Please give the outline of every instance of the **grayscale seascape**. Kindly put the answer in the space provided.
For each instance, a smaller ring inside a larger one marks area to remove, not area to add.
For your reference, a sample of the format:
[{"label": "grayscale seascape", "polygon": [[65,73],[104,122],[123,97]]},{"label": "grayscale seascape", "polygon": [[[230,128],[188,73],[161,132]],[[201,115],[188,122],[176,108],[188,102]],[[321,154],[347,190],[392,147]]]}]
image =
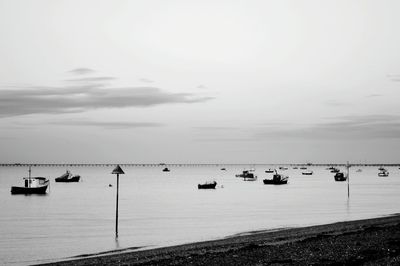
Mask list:
[{"label": "grayscale seascape", "polygon": [[[363,167],[361,172],[356,172],[359,167],[350,167],[350,199],[347,198],[347,182],[335,182],[332,173],[324,167],[309,166],[315,173],[310,176],[301,175],[303,170],[290,168],[280,172],[290,175],[289,184],[280,186],[266,186],[261,181],[273,175],[263,172],[269,168],[279,166],[257,165],[254,170],[259,179],[250,183],[234,176],[244,169],[251,169],[252,165],[222,166],[194,166],[170,167],[171,172],[162,172],[162,167],[146,166],[124,167],[125,174],[120,176],[119,211],[119,240],[115,241],[115,214],[116,178],[109,167],[67,167],[72,173],[80,174],[83,179],[79,183],[55,183],[54,179],[65,172],[66,167],[32,167],[32,176],[47,176],[51,179],[50,191],[45,195],[11,195],[9,190],[11,186],[22,182],[22,177],[27,176],[27,167],[0,167],[0,199],[1,205],[0,232],[0,265],[22,265],[40,263],[81,255],[138,247],[151,248],[220,238],[246,232],[291,227],[295,227],[382,216],[400,212],[400,170],[396,167],[388,167],[390,177],[377,177],[378,167]],[[197,184],[213,179],[218,183],[215,190],[197,190]],[[227,171],[221,171],[220,167],[226,167]]]},{"label": "grayscale seascape", "polygon": [[[400,258],[400,0],[334,0],[238,0],[156,0],[148,1],[116,0],[0,0],[0,265],[17,266],[49,263],[53,266],[164,265],[358,265],[399,265]],[[326,168],[337,166],[341,172],[335,174]]]}]

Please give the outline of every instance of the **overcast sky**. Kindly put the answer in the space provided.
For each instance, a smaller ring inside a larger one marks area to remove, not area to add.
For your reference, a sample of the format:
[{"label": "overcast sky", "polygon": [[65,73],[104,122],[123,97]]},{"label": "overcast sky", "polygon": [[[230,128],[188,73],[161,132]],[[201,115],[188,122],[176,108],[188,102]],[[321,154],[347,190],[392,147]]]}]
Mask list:
[{"label": "overcast sky", "polygon": [[400,1],[353,1],[281,1],[181,1],[147,0],[140,1],[0,0],[0,162],[56,162],[185,163],[210,163],[347,162],[400,162]]}]

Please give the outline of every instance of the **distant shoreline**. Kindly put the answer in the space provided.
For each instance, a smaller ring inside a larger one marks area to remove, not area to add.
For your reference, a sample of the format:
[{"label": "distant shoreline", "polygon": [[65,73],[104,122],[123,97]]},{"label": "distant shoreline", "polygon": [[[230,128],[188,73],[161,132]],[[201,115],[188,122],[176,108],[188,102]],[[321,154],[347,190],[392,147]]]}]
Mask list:
[{"label": "distant shoreline", "polygon": [[[8,167],[12,166],[21,167],[27,167],[31,166],[42,167],[113,167],[119,165],[122,167],[163,167],[167,166],[172,167],[194,167],[192,166],[200,167],[215,166],[213,167],[230,166],[246,166],[250,167],[263,166],[288,166],[293,167],[297,166],[320,167],[327,167],[331,166],[338,167],[343,167],[347,165],[346,163],[318,163],[314,164],[306,163],[0,163],[0,167]],[[389,167],[400,167],[400,163],[355,163],[349,162],[349,166],[354,167],[378,167],[382,166]]]},{"label": "distant shoreline", "polygon": [[274,231],[258,231],[246,233],[218,240],[200,242],[176,246],[90,257],[52,263],[46,265],[152,265],[186,265],[190,264],[199,265],[230,265],[281,264],[291,265],[305,264],[362,264],[366,263],[377,264],[394,264],[400,262],[400,213],[384,217],[335,223],[331,224],[285,229]]}]

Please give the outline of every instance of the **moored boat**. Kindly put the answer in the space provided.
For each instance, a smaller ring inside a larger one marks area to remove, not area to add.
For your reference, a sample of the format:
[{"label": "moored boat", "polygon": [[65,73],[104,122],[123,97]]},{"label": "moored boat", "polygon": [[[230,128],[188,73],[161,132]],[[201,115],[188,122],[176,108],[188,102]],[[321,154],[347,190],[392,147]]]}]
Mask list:
[{"label": "moored boat", "polygon": [[302,175],[313,175],[313,171],[311,170],[306,170],[308,171],[304,171],[303,170]]},{"label": "moored boat", "polygon": [[166,172],[170,172],[170,169],[166,167],[161,171]]},{"label": "moored boat", "polygon": [[337,173],[341,171],[340,170],[336,168],[334,168],[329,172],[333,173]]},{"label": "moored boat", "polygon": [[237,174],[234,176],[243,178],[250,173],[249,172],[248,170],[247,170],[243,170],[241,174]]},{"label": "moored boat", "polygon": [[287,184],[289,176],[283,176],[282,174],[278,174],[275,170],[275,174],[274,174],[272,179],[265,179],[264,178],[263,183],[267,185],[268,184],[279,185],[283,184]]},{"label": "moored boat", "polygon": [[274,173],[274,170],[270,168],[267,170],[265,170],[265,173]]},{"label": "moored boat", "polygon": [[385,169],[377,174],[379,175],[377,176],[381,177],[385,177],[389,176],[389,172]]},{"label": "moored boat", "polygon": [[347,180],[347,176],[343,175],[345,174],[341,172],[337,172],[334,176],[334,180],[337,181],[345,181]]},{"label": "moored boat", "polygon": [[23,178],[24,182],[24,186],[20,187],[21,186],[12,186],[11,189],[11,194],[45,194],[49,184],[49,180],[47,178],[43,177],[31,177],[31,168],[29,168],[29,177],[27,177]]},{"label": "moored boat", "polygon": [[80,178],[80,175],[72,175],[72,174],[68,169],[62,176],[55,178],[55,182],[67,182],[65,183],[72,182],[79,182]]},{"label": "moored boat", "polygon": [[252,173],[249,173],[243,177],[243,181],[255,181],[257,180],[257,176]]},{"label": "moored boat", "polygon": [[198,184],[198,189],[215,189],[217,184],[217,182],[215,181],[211,182],[207,182],[203,184]]}]

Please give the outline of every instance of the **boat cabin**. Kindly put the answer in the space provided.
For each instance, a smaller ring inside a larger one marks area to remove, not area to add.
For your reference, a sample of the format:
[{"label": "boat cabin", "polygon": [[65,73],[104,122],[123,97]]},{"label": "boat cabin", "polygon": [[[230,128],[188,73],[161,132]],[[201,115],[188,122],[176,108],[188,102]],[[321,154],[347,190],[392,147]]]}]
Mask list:
[{"label": "boat cabin", "polygon": [[24,179],[23,177],[24,183],[24,185],[26,188],[31,187],[38,187],[42,186],[46,184],[47,180],[45,177],[34,177],[28,178],[30,177],[25,177]]}]

